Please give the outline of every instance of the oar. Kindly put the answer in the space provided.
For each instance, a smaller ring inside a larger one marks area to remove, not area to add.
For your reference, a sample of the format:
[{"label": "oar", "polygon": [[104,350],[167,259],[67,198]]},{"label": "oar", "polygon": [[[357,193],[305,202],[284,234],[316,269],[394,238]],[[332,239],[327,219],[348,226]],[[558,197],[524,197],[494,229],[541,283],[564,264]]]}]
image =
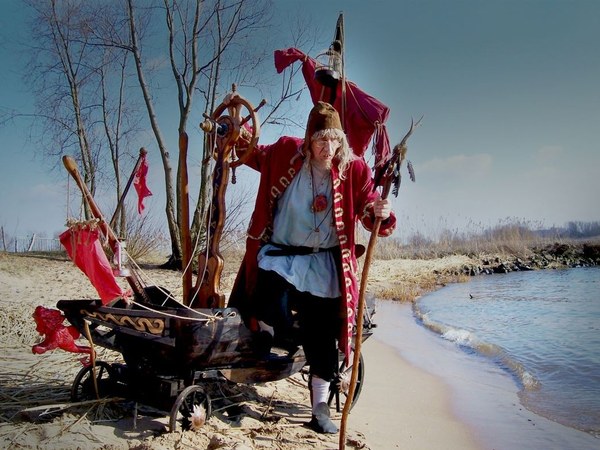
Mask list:
[{"label": "oar", "polygon": [[[347,419],[348,414],[351,408],[356,387],[362,342],[363,324],[364,316],[365,295],[371,261],[373,253],[382,221],[382,218],[376,218],[370,237],[365,257],[361,279],[358,304],[356,316],[356,334],[355,338],[353,362],[350,384],[348,394],[343,410],[340,428],[339,449],[344,450]],[[395,146],[393,152],[382,171],[384,180],[381,196],[382,199],[387,199],[391,189],[392,184],[394,184],[394,192],[396,196],[400,182],[400,169],[406,155],[407,149],[406,144],[408,139],[416,127],[420,125],[422,118],[417,123],[411,122],[411,127],[400,143]],[[414,177],[411,170],[411,178],[414,182]]]}]

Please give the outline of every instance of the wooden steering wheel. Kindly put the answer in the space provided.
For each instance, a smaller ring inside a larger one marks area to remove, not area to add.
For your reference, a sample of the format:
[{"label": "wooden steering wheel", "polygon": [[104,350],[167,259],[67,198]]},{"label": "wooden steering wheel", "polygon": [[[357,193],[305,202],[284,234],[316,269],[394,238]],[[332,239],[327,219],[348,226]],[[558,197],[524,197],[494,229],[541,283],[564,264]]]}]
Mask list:
[{"label": "wooden steering wheel", "polygon": [[229,162],[229,167],[234,168],[245,163],[251,154],[258,142],[260,131],[260,126],[256,112],[267,102],[263,99],[258,107],[254,108],[248,100],[238,94],[234,85],[231,93],[227,95],[225,99],[213,112],[211,116],[205,115],[205,120],[200,124],[200,128],[207,133],[214,139],[211,143],[214,147],[212,156],[216,159],[220,157]]},{"label": "wooden steering wheel", "polygon": [[[200,125],[201,129],[208,134],[212,155],[216,162],[213,171],[212,184],[213,188],[209,214],[207,216],[207,235],[210,236],[205,250],[198,254],[198,275],[196,284],[190,291],[188,298],[194,298],[198,300],[196,308],[223,308],[225,304],[225,297],[220,288],[220,279],[223,268],[224,261],[220,253],[219,246],[224,227],[226,212],[225,196],[228,183],[230,170],[246,162],[252,153],[258,142],[260,127],[257,117],[256,111],[267,102],[262,101],[258,108],[254,109],[250,102],[236,93],[234,84],[232,91],[214,111],[211,116],[205,115],[205,120]],[[242,112],[246,112],[246,117],[242,116]]]}]

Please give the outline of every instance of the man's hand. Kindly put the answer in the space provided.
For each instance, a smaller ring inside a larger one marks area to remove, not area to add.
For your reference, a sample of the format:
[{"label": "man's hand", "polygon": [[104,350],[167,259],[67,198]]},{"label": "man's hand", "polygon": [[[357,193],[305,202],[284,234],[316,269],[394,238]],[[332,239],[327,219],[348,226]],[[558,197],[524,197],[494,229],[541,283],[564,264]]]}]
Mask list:
[{"label": "man's hand", "polygon": [[376,218],[381,218],[383,221],[390,217],[391,213],[391,205],[389,199],[384,199],[378,198],[374,203],[374,211]]}]

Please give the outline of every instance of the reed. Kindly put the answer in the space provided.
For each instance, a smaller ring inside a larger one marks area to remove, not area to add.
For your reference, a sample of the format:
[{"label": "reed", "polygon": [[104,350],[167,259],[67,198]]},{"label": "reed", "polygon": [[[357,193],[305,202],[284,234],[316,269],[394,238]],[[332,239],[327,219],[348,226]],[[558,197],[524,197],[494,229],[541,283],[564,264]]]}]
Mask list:
[{"label": "reed", "polygon": [[[375,258],[385,260],[402,258],[413,259],[433,259],[451,255],[465,255],[476,258],[486,255],[528,257],[537,249],[553,244],[572,244],[584,241],[596,242],[600,240],[600,227],[597,222],[587,223],[570,222],[565,228],[544,228],[540,222],[508,217],[491,226],[480,223],[470,222],[464,229],[452,228],[441,228],[434,230],[430,227],[422,226],[415,230],[399,230],[400,237],[379,240]],[[577,229],[590,230],[590,233],[598,232],[596,236],[583,236],[574,229],[573,223]],[[359,240],[364,241],[369,234],[361,231]],[[444,226],[444,222],[441,218],[438,226]]]}]

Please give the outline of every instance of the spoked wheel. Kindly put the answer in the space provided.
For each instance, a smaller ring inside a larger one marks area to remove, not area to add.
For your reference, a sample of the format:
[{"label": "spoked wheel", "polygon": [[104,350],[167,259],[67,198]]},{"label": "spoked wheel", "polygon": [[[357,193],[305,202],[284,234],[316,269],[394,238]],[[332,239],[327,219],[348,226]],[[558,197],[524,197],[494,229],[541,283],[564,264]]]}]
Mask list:
[{"label": "spoked wheel", "polygon": [[[348,399],[353,363],[354,353],[352,353],[348,359],[351,365],[346,365],[344,360],[340,364],[338,376],[334,379],[330,385],[330,390],[328,404],[331,407],[335,406],[336,410],[338,413],[342,411]],[[356,386],[350,409],[355,405],[362,389],[362,386],[364,378],[364,364],[363,355],[361,354],[359,358],[357,378]]]},{"label": "spoked wheel", "polygon": [[111,365],[102,361],[97,361],[94,366],[83,367],[76,376],[72,385],[71,392],[71,401],[75,402],[99,398],[106,397],[110,394],[113,382],[111,379]]},{"label": "spoked wheel", "polygon": [[181,430],[186,431],[191,429],[196,430],[202,426],[209,418],[212,412],[211,407],[211,402],[209,394],[199,385],[191,385],[184,389],[178,396],[171,410],[169,425],[170,432],[176,432],[179,424]]}]

